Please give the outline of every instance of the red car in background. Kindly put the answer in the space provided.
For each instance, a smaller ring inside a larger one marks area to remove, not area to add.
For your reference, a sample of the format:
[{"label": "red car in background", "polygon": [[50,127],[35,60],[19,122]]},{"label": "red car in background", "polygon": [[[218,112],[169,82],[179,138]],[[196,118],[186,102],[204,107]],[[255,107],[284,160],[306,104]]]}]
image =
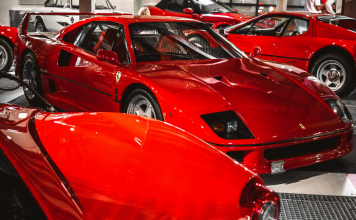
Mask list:
[{"label": "red car in background", "polygon": [[[15,51],[16,75],[26,81],[52,104],[66,111],[100,111],[120,112],[150,117],[170,123],[195,135],[214,146],[257,173],[275,173],[332,159],[349,153],[353,147],[353,129],[351,116],[344,104],[332,91],[309,74],[291,66],[250,58],[223,37],[203,23],[191,19],[157,16],[113,16],[90,18],[77,22],[55,33],[30,33],[26,28],[30,14],[23,19],[19,29]],[[36,100],[31,92],[25,89],[25,95],[30,103],[36,104]],[[206,38],[206,43],[198,43],[197,38]]]},{"label": "red car in background", "polygon": [[150,15],[171,16],[189,18],[201,21],[209,24],[209,26],[215,29],[222,27],[225,27],[243,22],[248,20],[253,17],[237,13],[238,12],[233,9],[225,4],[216,1],[210,0],[162,0],[155,6],[146,6],[140,9],[139,15]]},{"label": "red car in background", "polygon": [[280,12],[276,13],[271,13],[252,19],[244,24],[232,26],[225,29],[227,39],[248,54],[255,47],[260,47],[262,51],[260,58],[289,64],[308,72],[315,76],[339,96],[346,96],[355,89],[356,83],[356,19],[351,18],[339,15],[335,16],[324,14],[316,14],[305,12]]},{"label": "red car in background", "polygon": [[122,220],[135,219],[267,219],[277,220],[279,213],[279,199],[277,194],[265,187],[260,177],[199,139],[171,125],[152,119],[116,113],[49,113],[33,108],[28,108],[11,105],[0,105],[0,211],[2,219],[53,220],[69,219],[74,220],[80,219],[101,220],[118,219]]},{"label": "red car in background", "polygon": [[13,53],[16,35],[17,35],[17,29],[12,27],[1,25],[0,26],[0,71],[6,71],[6,72],[11,68],[13,61]]}]

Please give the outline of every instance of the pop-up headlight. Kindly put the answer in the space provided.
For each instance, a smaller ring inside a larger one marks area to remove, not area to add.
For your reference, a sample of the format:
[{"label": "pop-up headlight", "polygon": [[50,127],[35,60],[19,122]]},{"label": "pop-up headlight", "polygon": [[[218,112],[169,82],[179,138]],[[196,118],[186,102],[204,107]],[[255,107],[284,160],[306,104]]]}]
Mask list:
[{"label": "pop-up headlight", "polygon": [[340,99],[325,99],[325,100],[328,104],[339,117],[346,123],[350,122],[352,119],[352,117],[346,106],[342,103]]},{"label": "pop-up headlight", "polygon": [[254,137],[250,131],[240,118],[236,115],[234,111],[223,111],[225,112],[221,112],[203,115],[201,117],[211,128],[219,137],[226,139],[253,139]]}]

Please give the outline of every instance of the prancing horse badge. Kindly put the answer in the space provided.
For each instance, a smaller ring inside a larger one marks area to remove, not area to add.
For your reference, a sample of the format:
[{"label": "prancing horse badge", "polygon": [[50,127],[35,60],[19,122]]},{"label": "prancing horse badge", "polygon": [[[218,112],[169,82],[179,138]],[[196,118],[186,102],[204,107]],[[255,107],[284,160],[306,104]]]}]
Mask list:
[{"label": "prancing horse badge", "polygon": [[121,73],[119,70],[116,74],[116,82],[118,83],[121,77]]},{"label": "prancing horse badge", "polygon": [[299,125],[302,129],[306,129],[303,124],[299,124]]}]

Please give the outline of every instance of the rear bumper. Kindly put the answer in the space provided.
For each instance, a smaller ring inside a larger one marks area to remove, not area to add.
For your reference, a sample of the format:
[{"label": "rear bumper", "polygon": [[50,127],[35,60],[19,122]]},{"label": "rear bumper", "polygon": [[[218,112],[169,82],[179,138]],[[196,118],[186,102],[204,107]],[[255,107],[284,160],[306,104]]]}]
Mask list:
[{"label": "rear bumper", "polygon": [[[284,161],[284,170],[288,170],[296,168],[310,165],[346,155],[353,149],[353,127],[336,133],[317,137],[312,137],[305,139],[294,141],[272,144],[245,147],[214,146],[219,150],[226,153],[234,159],[238,161],[251,170],[259,174],[271,173],[271,163],[277,161]],[[270,155],[272,151],[274,154]],[[281,153],[278,154],[279,150]]]}]

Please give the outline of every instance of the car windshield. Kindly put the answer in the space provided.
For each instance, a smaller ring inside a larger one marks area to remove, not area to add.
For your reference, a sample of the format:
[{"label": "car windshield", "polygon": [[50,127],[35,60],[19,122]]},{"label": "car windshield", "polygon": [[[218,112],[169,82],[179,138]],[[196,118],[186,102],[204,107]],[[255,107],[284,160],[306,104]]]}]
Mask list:
[{"label": "car windshield", "polygon": [[[114,8],[111,4],[109,0],[96,0],[95,3],[95,9],[99,10],[102,9],[114,9]],[[78,8],[79,10],[79,0],[72,0],[72,7],[74,8]]]},{"label": "car windshield", "polygon": [[235,58],[248,57],[236,47],[214,31],[206,27],[203,23],[187,22],[153,22],[151,23],[135,23],[129,25],[131,37],[136,59],[137,62],[158,61],[187,60],[210,59]]},{"label": "car windshield", "polygon": [[202,14],[213,13],[236,13],[232,8],[226,5],[219,2],[214,1],[210,0],[192,0],[196,3],[195,4],[199,9]]}]

